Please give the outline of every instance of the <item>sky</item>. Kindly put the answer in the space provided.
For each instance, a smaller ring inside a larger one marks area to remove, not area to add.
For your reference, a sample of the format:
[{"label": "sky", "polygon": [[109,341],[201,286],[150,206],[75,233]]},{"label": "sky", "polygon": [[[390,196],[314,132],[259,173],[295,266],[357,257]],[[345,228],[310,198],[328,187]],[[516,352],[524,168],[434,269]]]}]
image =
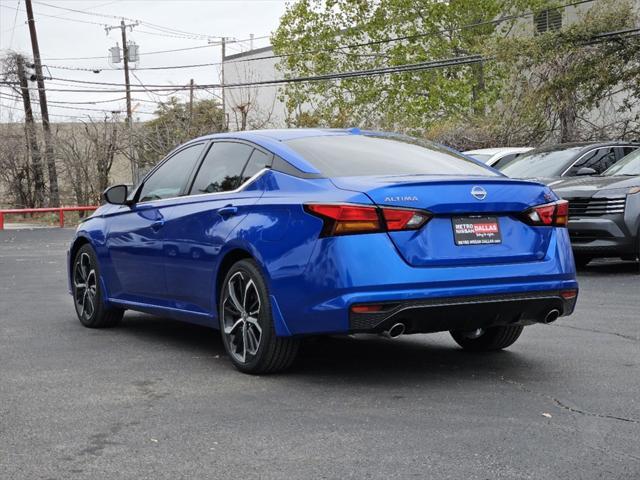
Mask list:
[{"label": "sky", "polygon": [[[120,110],[125,115],[126,105],[121,92],[57,92],[53,89],[119,89],[123,87],[71,84],[65,79],[124,84],[123,70],[101,70],[99,74],[75,68],[102,69],[122,67],[122,63],[109,65],[109,48],[122,44],[120,28],[105,33],[105,26],[119,25],[121,17],[141,21],[139,25],[127,31],[127,38],[139,45],[140,59],[131,77],[132,88],[139,89],[140,82],[146,85],[187,85],[192,77],[196,84],[215,84],[219,82],[219,66],[164,70],[141,70],[150,67],[221,62],[221,52],[218,36],[240,40],[227,44],[227,55],[248,50],[250,34],[255,36],[254,49],[270,44],[266,37],[276,29],[286,6],[286,0],[32,0],[40,49],[45,77],[56,77],[46,82],[51,122],[79,121],[81,117],[103,118],[105,113],[81,109]],[[24,0],[0,0],[0,58],[12,50],[32,57]],[[166,93],[133,93],[134,116],[135,121],[151,120],[155,101],[167,100]],[[16,94],[6,86],[0,89],[0,122],[22,120],[22,100],[7,98]],[[219,91],[196,91],[195,99],[213,98]],[[188,48],[203,47],[184,51],[154,54],[150,52]],[[59,104],[55,102],[101,102],[93,104],[89,103]],[[188,92],[182,92],[177,95],[186,99]],[[37,111],[37,98],[32,103]],[[65,9],[81,10],[76,13]]]}]

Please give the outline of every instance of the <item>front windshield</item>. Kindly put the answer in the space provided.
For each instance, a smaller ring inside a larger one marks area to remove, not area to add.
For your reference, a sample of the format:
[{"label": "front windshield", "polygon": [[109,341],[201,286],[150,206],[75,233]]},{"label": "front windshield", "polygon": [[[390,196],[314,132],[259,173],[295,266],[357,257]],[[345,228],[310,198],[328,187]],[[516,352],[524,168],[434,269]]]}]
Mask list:
[{"label": "front windshield", "polygon": [[510,162],[500,169],[507,176],[515,178],[552,177],[560,176],[569,165],[570,162],[583,147],[574,147],[561,150],[532,152],[524,154]]},{"label": "front windshield", "polygon": [[636,150],[629,154],[603,172],[602,175],[606,176],[627,175],[640,175],[640,150]]}]

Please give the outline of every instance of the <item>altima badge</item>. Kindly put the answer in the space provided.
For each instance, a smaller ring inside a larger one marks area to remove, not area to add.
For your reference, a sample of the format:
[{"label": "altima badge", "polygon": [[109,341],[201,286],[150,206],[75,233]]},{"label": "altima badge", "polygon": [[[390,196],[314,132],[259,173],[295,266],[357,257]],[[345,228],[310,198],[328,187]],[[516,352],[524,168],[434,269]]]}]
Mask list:
[{"label": "altima badge", "polygon": [[418,201],[418,197],[414,196],[388,196],[386,197],[385,198],[385,202],[394,202],[409,201],[414,202]]},{"label": "altima badge", "polygon": [[483,188],[479,186],[474,186],[471,190],[471,194],[478,200],[483,200],[486,198],[487,194],[486,190]]}]

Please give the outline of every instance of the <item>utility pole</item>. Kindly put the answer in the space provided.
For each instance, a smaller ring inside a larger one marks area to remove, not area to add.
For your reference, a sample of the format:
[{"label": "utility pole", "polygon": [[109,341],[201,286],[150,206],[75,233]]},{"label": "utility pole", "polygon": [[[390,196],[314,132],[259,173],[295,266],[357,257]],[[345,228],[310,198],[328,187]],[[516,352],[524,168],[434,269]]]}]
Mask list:
[{"label": "utility pole", "polygon": [[28,19],[28,24],[30,35],[35,67],[44,135],[45,151],[49,182],[49,202],[51,206],[60,206],[57,172],[48,112],[47,101],[38,42],[31,0],[25,0]]},{"label": "utility pole", "polygon": [[126,102],[126,109],[127,115],[126,120],[129,136],[129,154],[132,172],[132,183],[135,185],[138,181],[139,174],[137,162],[134,157],[133,138],[133,125],[131,99],[130,85],[129,68],[130,55],[129,54],[129,46],[127,42],[126,31],[127,28],[132,28],[138,25],[138,22],[127,24],[122,19],[119,26],[108,26],[104,28],[108,34],[110,30],[120,28],[122,37],[124,70],[125,80]]},{"label": "utility pole", "polygon": [[15,58],[20,87],[25,115],[25,126],[27,142],[30,151],[34,182],[35,193],[34,202],[36,207],[40,207],[44,206],[45,200],[45,185],[43,175],[42,161],[35,128],[35,123],[31,106],[31,102],[28,83],[24,68],[24,58],[20,55],[16,55]]},{"label": "utility pole", "polygon": [[225,68],[226,46],[226,37],[221,37],[221,50],[222,54],[221,69],[221,97],[223,117],[223,131],[227,131],[228,124],[226,110],[225,84]]}]

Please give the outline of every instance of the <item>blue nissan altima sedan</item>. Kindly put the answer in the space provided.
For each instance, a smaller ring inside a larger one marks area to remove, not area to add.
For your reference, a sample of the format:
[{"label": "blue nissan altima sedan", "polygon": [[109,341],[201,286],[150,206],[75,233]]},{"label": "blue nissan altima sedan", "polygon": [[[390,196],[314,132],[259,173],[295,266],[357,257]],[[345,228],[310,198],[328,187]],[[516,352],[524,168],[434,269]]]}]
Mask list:
[{"label": "blue nissan altima sedan", "polygon": [[354,130],[289,129],[215,134],[195,139],[175,149],[153,169],[133,191],[120,184],[105,191],[105,204],[79,226],[68,253],[69,282],[78,318],[84,326],[95,328],[116,325],[128,309],[166,316],[219,329],[232,364],[245,373],[263,373],[283,370],[293,362],[301,339],[306,335],[380,333],[392,337],[407,334],[449,331],[459,346],[472,351],[500,350],[513,344],[527,325],[552,322],[573,312],[579,289],[567,230],[568,204],[542,184],[508,178],[483,164],[436,144],[401,135]]}]

